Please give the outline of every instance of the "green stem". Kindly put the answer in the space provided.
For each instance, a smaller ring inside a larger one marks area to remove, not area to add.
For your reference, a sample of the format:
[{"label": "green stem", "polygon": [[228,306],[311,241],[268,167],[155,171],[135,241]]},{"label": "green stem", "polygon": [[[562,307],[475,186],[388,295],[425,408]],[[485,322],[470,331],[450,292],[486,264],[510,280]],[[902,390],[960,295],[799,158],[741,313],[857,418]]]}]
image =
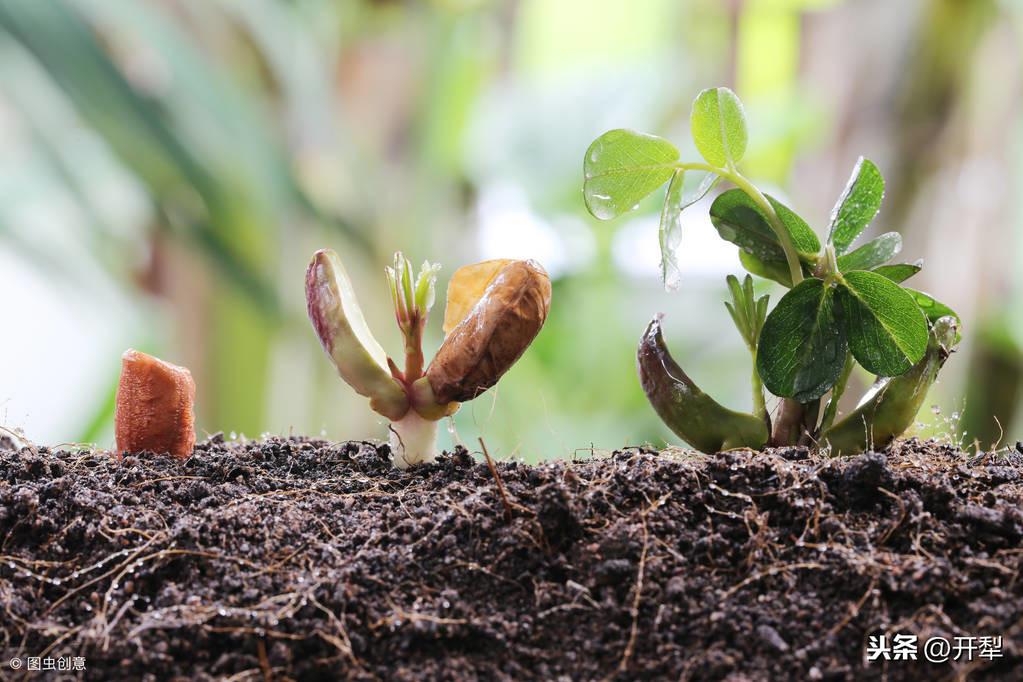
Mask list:
[{"label": "green stem", "polygon": [[751,377],[753,404],[753,413],[757,416],[764,420],[769,430],[770,428],[770,421],[765,401],[763,385],[758,373],[756,366],[756,356],[754,352],[753,356],[754,360],[754,365]]},{"label": "green stem", "polygon": [[798,253],[786,228],[771,203],[763,193],[737,170],[733,168],[726,169],[699,162],[677,162],[674,167],[684,170],[695,170],[713,173],[731,182],[750,197],[766,216],[770,226],[778,238],[784,252],[789,269],[793,288],[803,280],[802,266]]},{"label": "green stem", "polygon": [[405,369],[404,376],[406,381],[409,385],[423,376],[423,370],[425,361],[422,346],[423,325],[417,320],[413,326],[411,332],[405,339]]},{"label": "green stem", "polygon": [[[788,231],[771,203],[761,191],[733,167],[723,168],[697,162],[678,162],[675,167],[684,170],[696,170],[714,173],[731,182],[748,196],[765,215],[784,252],[793,287],[804,281],[802,265],[797,251]],[[804,428],[804,420],[809,414],[808,406],[804,406],[796,401],[787,399],[782,402],[780,415],[774,426],[773,445],[793,444]],[[767,413],[761,380],[756,369],[755,354],[755,347],[751,346],[754,357],[754,368],[752,376],[754,412],[765,420],[770,431],[770,420]],[[815,420],[818,407],[812,411]]]},{"label": "green stem", "polygon": [[740,330],[746,338],[748,348],[750,352],[752,361],[752,371],[751,376],[752,398],[753,414],[763,420],[769,432],[771,428],[771,421],[766,406],[764,390],[763,384],[758,372],[757,366],[758,339],[756,336],[756,332],[752,330]]},{"label": "green stem", "polygon": [[837,415],[838,404],[844,392],[853,367],[853,359],[850,352],[847,356],[845,364],[838,380],[833,388],[820,428],[821,433],[825,432],[830,429]]},{"label": "green stem", "polygon": [[674,164],[674,168],[685,170],[692,170],[703,171],[713,173],[722,177],[729,178],[729,171],[715,166],[699,162],[678,162]]},{"label": "green stem", "polygon": [[749,196],[765,214],[783,249],[790,272],[793,288],[803,280],[802,266],[797,252],[788,232],[771,203],[761,191],[737,171],[724,171],[724,177],[730,181]]}]

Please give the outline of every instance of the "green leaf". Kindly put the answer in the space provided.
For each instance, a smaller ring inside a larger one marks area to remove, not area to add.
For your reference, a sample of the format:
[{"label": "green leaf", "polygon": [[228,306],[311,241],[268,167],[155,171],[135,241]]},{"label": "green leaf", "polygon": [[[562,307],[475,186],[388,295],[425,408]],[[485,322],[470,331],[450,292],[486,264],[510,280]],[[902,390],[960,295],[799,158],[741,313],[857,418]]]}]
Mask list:
[{"label": "green leaf", "polygon": [[[713,203],[710,210],[711,219],[720,236],[763,262],[785,262],[785,254],[765,214],[746,193],[738,189],[731,189],[718,196]],[[820,249],[819,241],[807,224],[796,214],[771,196],[767,196],[779,218],[787,230],[797,251],[804,260],[812,260]]]},{"label": "green leaf", "polygon": [[922,358],[927,348],[928,325],[912,295],[883,276],[872,272],[855,271],[844,274],[837,298],[842,308],[850,348],[855,358],[865,369],[879,376],[898,376],[905,372]]},{"label": "green leaf", "polygon": [[764,324],[769,296],[765,295],[759,298],[755,297],[752,278],[748,274],[741,284],[735,275],[728,275],[726,279],[732,298],[731,302],[726,301],[725,305],[744,340],[751,349],[756,348],[761,330]]},{"label": "green leaf", "polygon": [[603,220],[609,220],[635,208],[639,202],[670,179],[676,170],[680,151],[669,142],[661,138],[623,129],[608,131],[596,139],[587,150],[584,162],[584,197],[587,208],[594,217]]},{"label": "green leaf", "polygon": [[884,180],[879,170],[871,161],[860,157],[845,189],[832,211],[828,237],[828,242],[834,245],[838,255],[844,254],[856,238],[875,217],[880,208],[884,193]]},{"label": "green leaf", "polygon": [[427,314],[432,308],[435,302],[436,293],[436,282],[437,276],[441,268],[440,264],[432,264],[424,260],[415,282],[415,305],[423,315]]},{"label": "green leaf", "polygon": [[884,265],[873,269],[873,272],[879,274],[896,283],[900,283],[910,278],[922,270],[922,260],[912,264],[903,263],[905,264]]},{"label": "green leaf", "polygon": [[834,289],[818,278],[808,278],[785,294],[767,318],[761,333],[757,361],[757,370],[766,387],[775,395],[791,398],[804,403],[819,399],[836,383],[843,369],[848,348],[843,326],[837,317],[841,311],[834,304]]},{"label": "green leaf", "polygon": [[924,292],[908,288],[903,289],[910,294],[929,321],[934,322],[942,317],[951,316],[961,323],[960,317],[948,306],[938,301],[928,294]]},{"label": "green leaf", "polygon": [[911,295],[930,324],[933,325],[940,319],[944,317],[951,317],[955,319],[957,323],[955,337],[955,343],[958,344],[961,339],[961,334],[959,330],[962,324],[961,319],[957,313],[948,306],[938,301],[927,293],[909,288],[903,289]]},{"label": "green leaf", "polygon": [[722,238],[739,246],[742,250],[765,262],[784,261],[785,255],[777,238],[766,218],[760,210],[745,193],[737,189],[731,189],[719,195],[712,204],[710,211],[711,221]]},{"label": "green leaf", "polygon": [[736,165],[745,154],[748,140],[747,126],[742,104],[734,92],[725,87],[703,90],[694,101],[691,116],[691,133],[696,147],[705,160],[712,165],[723,168]]},{"label": "green leaf", "polygon": [[738,252],[740,261],[743,267],[749,272],[755,275],[778,282],[787,288],[792,288],[792,283],[791,274],[785,262],[781,261],[763,261],[751,254],[741,249]]},{"label": "green leaf", "polygon": [[[697,172],[686,175],[680,168],[672,176],[667,192],[660,219],[659,240],[660,245],[662,278],[666,290],[670,292],[678,289],[681,279],[681,272],[678,261],[678,252],[682,239],[682,230],[681,215],[684,210],[705,196],[720,178],[717,174]],[[685,181],[687,177],[694,177],[699,180],[687,190]]]},{"label": "green leaf", "polygon": [[769,195],[765,195],[792,239],[793,244],[801,256],[808,258],[815,258],[821,247],[820,243],[816,235],[803,219],[786,206]]},{"label": "green leaf", "polygon": [[954,325],[948,324],[949,319],[935,324],[930,335],[927,351],[924,358],[909,371],[897,377],[879,378],[861,401],[857,408],[832,428],[825,429],[820,441],[830,443],[832,455],[852,455],[871,447],[882,447],[908,429],[913,423],[928,394],[928,390],[935,381],[955,342],[952,337]]},{"label": "green leaf", "polygon": [[840,272],[846,272],[856,270],[871,270],[886,263],[901,251],[902,245],[902,239],[900,234],[896,232],[890,232],[881,235],[863,245],[851,252],[837,258],[837,264]]}]

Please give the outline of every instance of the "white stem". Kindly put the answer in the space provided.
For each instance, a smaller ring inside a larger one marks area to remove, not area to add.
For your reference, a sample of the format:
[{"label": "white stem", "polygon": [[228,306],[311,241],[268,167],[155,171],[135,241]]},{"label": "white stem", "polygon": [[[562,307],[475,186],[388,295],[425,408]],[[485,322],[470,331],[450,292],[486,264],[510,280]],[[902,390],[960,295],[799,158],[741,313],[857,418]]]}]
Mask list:
[{"label": "white stem", "polygon": [[424,418],[413,409],[409,409],[406,415],[401,419],[390,424],[390,438],[389,442],[392,455],[392,461],[397,468],[404,469],[410,466],[434,461],[437,455],[436,444],[438,425],[438,421],[429,420]]}]

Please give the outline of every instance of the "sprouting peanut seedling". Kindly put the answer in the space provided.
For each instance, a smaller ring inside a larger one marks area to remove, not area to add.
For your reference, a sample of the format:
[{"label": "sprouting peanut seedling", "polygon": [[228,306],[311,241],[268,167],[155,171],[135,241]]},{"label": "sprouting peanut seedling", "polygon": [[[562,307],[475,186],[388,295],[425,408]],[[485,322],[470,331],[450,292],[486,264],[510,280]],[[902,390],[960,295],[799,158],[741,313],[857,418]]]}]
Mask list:
[{"label": "sprouting peanut seedling", "polygon": [[[667,183],[660,228],[662,278],[668,291],[678,288],[681,275],[677,259],[682,237],[682,212],[709,192],[722,179],[735,186],[715,197],[709,215],[720,237],[738,246],[740,262],[749,273],[776,281],[789,289],[768,315],[768,297],[755,298],[752,278],[727,277],[732,301],[725,304],[753,357],[753,415],[728,410],[701,391],[672,359],[662,339],[659,316],[649,325],[639,347],[638,362],[641,384],[658,414],[677,435],[700,450],[797,444],[829,444],[833,453],[852,453],[888,442],[907,430],[942,365],[959,340],[957,315],[924,293],[900,285],[921,270],[922,262],[889,264],[902,248],[899,233],[887,232],[850,251],[852,245],[879,212],[885,185],[878,167],[861,157],[832,213],[825,244],[798,214],[759,189],[737,170],[749,140],[744,111],[737,96],[725,87],[702,91],[694,101],[690,130],[703,162],[682,162],[679,150],[664,139],[627,130],[611,130],[592,142],[584,159],[584,196],[588,210],[599,219],[610,220],[636,207],[640,200]],[[856,362],[879,379],[854,412],[836,424],[837,405]],[[764,388],[783,400],[773,423],[764,401]]]},{"label": "sprouting peanut seedling", "polygon": [[427,368],[422,348],[423,332],[434,301],[438,266],[425,262],[416,277],[411,264],[400,252],[395,254],[393,267],[385,268],[396,318],[403,339],[405,356],[403,369],[387,355],[368,328],[348,276],[337,254],[327,249],[315,253],[306,274],[306,292],[309,316],[323,347],[345,381],[361,395],[369,399],[371,408],[391,421],[390,445],[394,464],[401,468],[435,459],[437,422],[491,387],[516,362],[541,329],[550,308],[551,286],[547,273],[535,261],[491,260],[459,268],[449,282],[443,329],[447,337]]}]

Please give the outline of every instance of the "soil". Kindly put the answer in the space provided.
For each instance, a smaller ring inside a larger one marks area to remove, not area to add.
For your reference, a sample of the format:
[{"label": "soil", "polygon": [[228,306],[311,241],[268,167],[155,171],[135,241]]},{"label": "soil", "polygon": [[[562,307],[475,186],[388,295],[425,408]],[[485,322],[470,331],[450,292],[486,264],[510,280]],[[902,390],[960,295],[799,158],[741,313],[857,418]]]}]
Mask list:
[{"label": "soil", "polygon": [[[6,450],[0,458],[0,677],[22,679],[8,668],[8,658],[85,656],[85,679],[368,679],[401,680],[800,679],[1023,679],[1023,448],[974,456],[933,442],[903,441],[884,451],[841,460],[818,460],[799,449],[704,455],[627,450],[604,458],[536,465],[497,463],[507,503],[487,466],[460,450],[434,464],[403,472],[391,468],[386,445],[275,438],[241,443],[213,437],[185,463],[154,456],[128,456],[120,463],[102,451]],[[934,664],[923,661],[923,641],[933,637],[1002,636],[1001,658]],[[864,661],[869,635],[919,635],[919,661]]]}]

